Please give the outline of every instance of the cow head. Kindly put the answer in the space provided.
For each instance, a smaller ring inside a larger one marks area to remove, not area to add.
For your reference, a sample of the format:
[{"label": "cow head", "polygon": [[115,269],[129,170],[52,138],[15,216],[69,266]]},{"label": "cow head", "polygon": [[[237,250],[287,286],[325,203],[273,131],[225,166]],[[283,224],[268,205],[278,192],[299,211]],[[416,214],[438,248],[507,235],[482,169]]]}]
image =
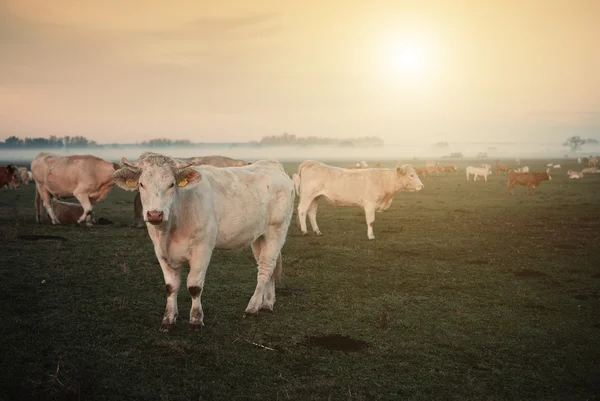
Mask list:
[{"label": "cow head", "polygon": [[132,191],[139,190],[143,216],[146,222],[157,224],[168,221],[172,205],[177,192],[191,187],[201,180],[201,174],[189,166],[193,163],[179,163],[168,157],[156,154],[147,156],[136,163],[129,162],[124,158],[120,161],[125,167],[113,172],[113,180],[121,188]]},{"label": "cow head", "polygon": [[551,180],[552,178],[550,175],[550,168],[547,168],[546,173],[548,177],[548,180]]},{"label": "cow head", "polygon": [[396,188],[403,191],[409,192],[413,192],[418,191],[424,188],[424,186],[411,165],[401,165],[399,162],[396,168]]},{"label": "cow head", "polygon": [[12,188],[16,188],[20,187],[21,181],[19,176],[19,172],[17,167],[11,164],[10,164],[6,166],[6,168],[11,178],[11,180],[8,185]]}]

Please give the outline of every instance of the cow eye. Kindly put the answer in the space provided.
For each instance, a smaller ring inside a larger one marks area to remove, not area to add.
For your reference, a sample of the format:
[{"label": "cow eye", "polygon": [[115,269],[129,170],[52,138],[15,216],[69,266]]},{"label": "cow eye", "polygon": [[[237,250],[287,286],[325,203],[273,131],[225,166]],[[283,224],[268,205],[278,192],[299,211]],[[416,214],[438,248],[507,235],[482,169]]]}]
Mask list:
[{"label": "cow eye", "polygon": [[139,184],[141,188],[145,188],[143,184],[140,182]]},{"label": "cow eye", "polygon": [[169,189],[174,187],[175,183],[171,183],[169,187]]}]

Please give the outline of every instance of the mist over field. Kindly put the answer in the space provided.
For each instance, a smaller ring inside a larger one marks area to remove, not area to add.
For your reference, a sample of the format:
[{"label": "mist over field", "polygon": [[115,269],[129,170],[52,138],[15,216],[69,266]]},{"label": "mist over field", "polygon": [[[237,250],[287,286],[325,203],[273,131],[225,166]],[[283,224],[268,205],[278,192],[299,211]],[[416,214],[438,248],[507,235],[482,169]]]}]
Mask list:
[{"label": "mist over field", "polygon": [[118,161],[123,157],[133,161],[143,152],[150,151],[178,158],[213,155],[220,155],[245,160],[273,159],[283,161],[297,161],[309,159],[335,161],[340,160],[409,160],[413,158],[424,159],[440,159],[448,157],[453,153],[462,153],[465,159],[474,158],[482,159],[482,153],[487,153],[487,157],[491,159],[517,158],[530,159],[562,159],[567,155],[571,158],[600,153],[600,145],[587,145],[577,152],[573,152],[559,143],[449,143],[448,146],[420,145],[407,145],[393,144],[377,147],[300,146],[251,146],[247,145],[184,147],[152,147],[134,146],[86,148],[56,149],[12,149],[0,150],[0,160],[30,162],[40,151],[48,151],[62,155],[91,154],[107,160]]}]

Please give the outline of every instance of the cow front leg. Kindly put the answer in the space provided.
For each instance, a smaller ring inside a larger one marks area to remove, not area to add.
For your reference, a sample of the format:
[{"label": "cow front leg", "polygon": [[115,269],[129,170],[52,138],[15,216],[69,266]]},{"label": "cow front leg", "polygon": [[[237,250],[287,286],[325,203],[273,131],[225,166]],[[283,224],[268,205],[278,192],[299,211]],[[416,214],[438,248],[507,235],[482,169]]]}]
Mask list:
[{"label": "cow front leg", "polygon": [[170,265],[165,257],[156,252],[164,277],[165,282],[166,306],[160,329],[161,332],[167,332],[171,330],[176,323],[176,320],[178,316],[177,295],[180,287],[180,272],[178,268],[175,268]]},{"label": "cow front leg", "polygon": [[189,326],[190,330],[198,330],[204,325],[203,320],[203,312],[201,304],[201,296],[204,284],[207,267],[208,267],[212,253],[212,248],[205,246],[201,246],[191,250],[189,262],[190,266],[190,270],[187,279],[187,288],[192,300],[190,312]]},{"label": "cow front leg", "polygon": [[367,233],[368,237],[370,240],[375,239],[373,231],[373,226],[375,219],[375,207],[372,205],[366,205],[364,209],[365,213],[366,220],[367,226]]},{"label": "cow front leg", "polygon": [[50,218],[53,225],[60,224],[60,222],[56,216],[52,207],[51,201],[51,197],[49,192],[42,188],[38,187],[39,195],[41,197],[42,203],[47,212],[47,213]]},{"label": "cow front leg", "polygon": [[307,233],[307,229],[306,220],[308,209],[309,209],[312,202],[312,199],[306,198],[301,196],[297,210],[298,210],[298,217],[300,228],[300,232],[301,230],[302,234],[306,234]]},{"label": "cow front leg", "polygon": [[91,221],[87,221],[88,215],[92,214],[92,205],[89,198],[87,193],[84,193],[76,190],[73,194],[80,203],[83,208],[83,213],[77,221],[77,225],[85,221],[88,227],[92,227],[93,225]]}]

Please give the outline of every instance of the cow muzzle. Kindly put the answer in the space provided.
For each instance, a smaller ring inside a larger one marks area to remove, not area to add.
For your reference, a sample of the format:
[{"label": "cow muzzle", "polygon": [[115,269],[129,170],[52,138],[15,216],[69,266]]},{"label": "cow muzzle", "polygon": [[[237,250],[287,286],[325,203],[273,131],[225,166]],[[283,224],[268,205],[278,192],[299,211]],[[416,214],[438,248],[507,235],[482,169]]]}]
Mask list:
[{"label": "cow muzzle", "polygon": [[164,215],[163,211],[155,210],[151,211],[146,212],[146,221],[152,224],[159,224],[163,221]]}]

